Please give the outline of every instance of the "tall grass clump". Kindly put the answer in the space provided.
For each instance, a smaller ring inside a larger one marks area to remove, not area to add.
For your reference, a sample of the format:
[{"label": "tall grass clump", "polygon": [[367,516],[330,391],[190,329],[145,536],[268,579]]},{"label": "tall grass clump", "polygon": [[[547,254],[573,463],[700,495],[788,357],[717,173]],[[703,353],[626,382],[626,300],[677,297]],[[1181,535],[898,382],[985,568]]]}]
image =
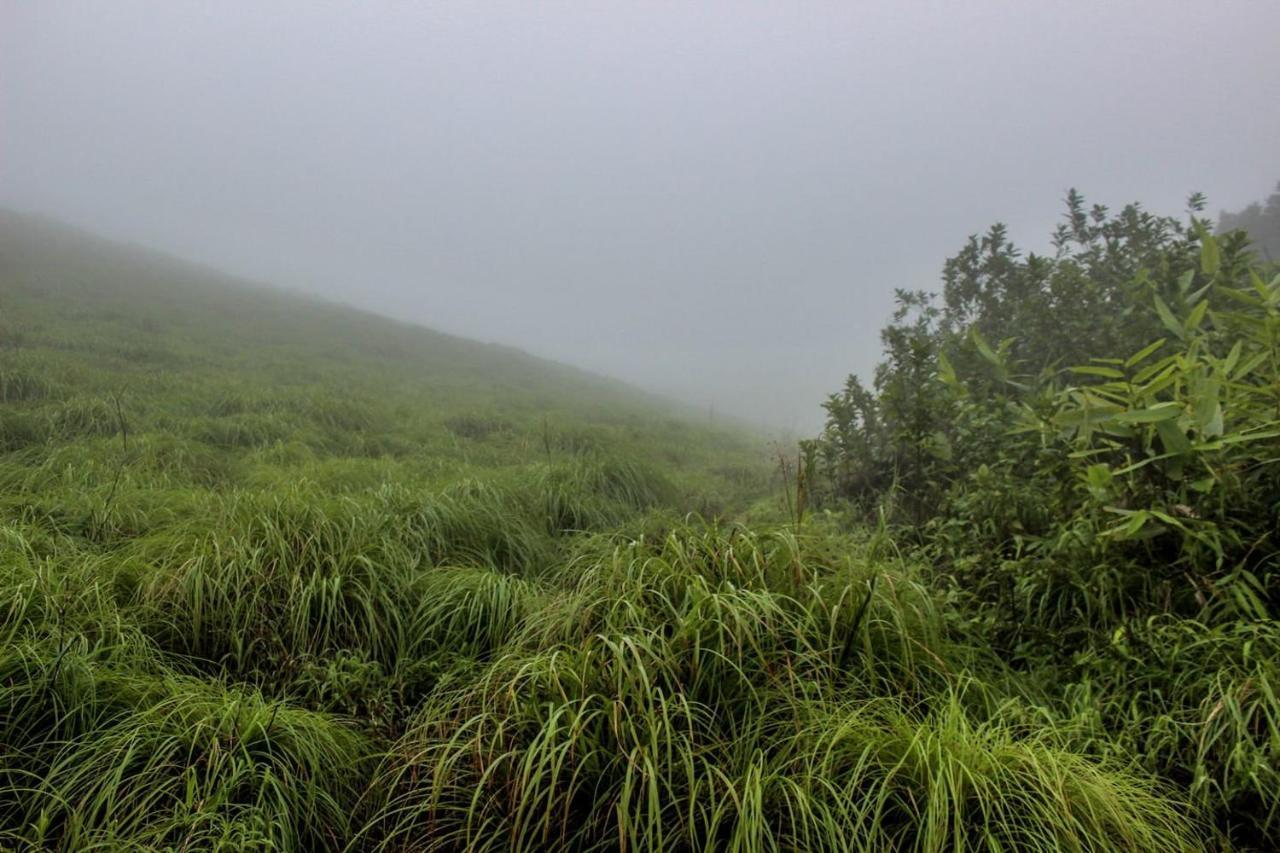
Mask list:
[{"label": "tall grass clump", "polygon": [[44,400],[57,397],[61,390],[57,384],[39,373],[22,367],[12,366],[0,369],[0,403],[15,403]]},{"label": "tall grass clump", "polygon": [[108,401],[100,399],[78,397],[69,399],[55,406],[49,414],[50,433],[64,441],[83,437],[106,436],[116,435],[121,429],[119,414]]},{"label": "tall grass clump", "polygon": [[389,534],[389,520],[372,505],[348,500],[327,500],[300,490],[290,495],[243,493],[224,501],[209,501],[207,517],[191,533],[140,544],[140,559],[150,567],[138,584],[137,601],[148,629],[170,650],[217,665],[243,677],[272,678],[294,671],[306,658],[358,647],[377,660],[394,661],[407,641],[404,622],[412,606],[407,591],[422,557],[404,540]]},{"label": "tall grass clump", "polygon": [[1280,628],[1272,621],[1212,626],[1199,621],[1163,617],[1125,628],[1082,659],[1081,677],[1066,688],[1066,705],[1071,719],[1079,721],[1091,747],[1118,756],[1137,755],[1145,767],[1185,786],[1191,799],[1207,813],[1218,816],[1222,831],[1246,848],[1265,849],[1280,823]]},{"label": "tall grass clump", "polygon": [[777,849],[940,850],[979,849],[1042,850],[1202,850],[1200,829],[1166,788],[1152,778],[1117,764],[1090,759],[1071,751],[1052,729],[1018,730],[997,719],[974,720],[954,696],[924,714],[883,702],[823,705],[799,716],[805,721],[778,772],[788,783],[777,786],[788,811],[806,818]]},{"label": "tall grass clump", "polygon": [[264,849],[302,850],[336,846],[347,834],[347,822],[360,786],[360,767],[369,747],[352,731],[320,715],[270,702],[253,693],[227,691],[204,681],[142,668],[139,661],[113,661],[100,650],[25,646],[5,653],[7,683],[27,685],[24,695],[11,686],[0,697],[6,742],[14,752],[4,774],[6,796],[0,799],[10,840],[39,849]]},{"label": "tall grass clump", "polygon": [[[142,570],[135,600],[154,636],[168,649],[255,679],[293,673],[310,660],[353,650],[385,667],[435,648],[494,648],[519,620],[483,603],[491,596],[509,595],[518,603],[535,595],[518,578],[532,578],[545,571],[561,548],[543,518],[545,480],[535,476],[513,481],[462,481],[433,494],[390,485],[357,495],[330,496],[302,486],[288,493],[245,491],[206,501],[203,512],[165,535],[139,541],[134,550]],[[468,618],[465,608],[487,608]],[[444,602],[464,609],[447,613]]]},{"label": "tall grass clump", "polygon": [[434,693],[386,758],[368,798],[362,841],[384,849],[656,849],[831,850],[1004,848],[1017,849],[1195,849],[1197,830],[1149,775],[1072,752],[1064,738],[1016,730],[951,684],[969,653],[951,647],[930,594],[899,567],[824,564],[818,558],[836,553],[828,540],[808,544],[790,531],[769,534],[692,522],[655,541],[593,546],[547,583],[563,592],[530,618],[476,680]]}]

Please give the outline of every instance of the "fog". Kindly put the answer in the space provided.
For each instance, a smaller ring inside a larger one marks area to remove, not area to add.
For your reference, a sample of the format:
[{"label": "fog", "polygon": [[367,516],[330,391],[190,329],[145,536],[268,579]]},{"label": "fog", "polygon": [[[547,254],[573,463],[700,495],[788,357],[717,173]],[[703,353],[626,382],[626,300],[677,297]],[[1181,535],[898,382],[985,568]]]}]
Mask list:
[{"label": "fog", "polygon": [[502,342],[774,427],[813,431],[821,422],[820,402],[850,372],[871,369],[895,288],[933,288],[942,263],[971,234],[1000,219],[1027,248],[1042,248],[1071,186],[1110,206],[1138,200],[1161,212],[1179,213],[1190,191],[1207,192],[1212,212],[1262,198],[1280,177],[1280,4],[1272,2],[606,3],[33,2],[0,4],[0,202],[259,279],[488,341]]}]

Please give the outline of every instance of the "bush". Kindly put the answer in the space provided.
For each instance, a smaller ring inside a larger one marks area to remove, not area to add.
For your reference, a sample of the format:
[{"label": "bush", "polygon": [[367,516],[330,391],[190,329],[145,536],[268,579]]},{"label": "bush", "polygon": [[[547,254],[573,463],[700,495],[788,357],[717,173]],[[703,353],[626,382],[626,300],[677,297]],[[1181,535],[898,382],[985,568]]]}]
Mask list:
[{"label": "bush", "polygon": [[1193,217],[1187,226],[1128,207],[1116,217],[1099,208],[1088,212],[1073,193],[1055,258],[1020,257],[998,226],[947,263],[941,306],[922,294],[900,294],[901,309],[884,335],[886,355],[869,390],[854,378],[829,403],[824,435],[805,444],[806,480],[818,504],[844,501],[900,524],[896,531],[936,567],[935,579],[958,608],[955,627],[1027,673],[1023,681],[1060,724],[1090,731],[1091,745],[1112,756],[1147,755],[1150,769],[1183,789],[1235,844],[1272,848],[1280,839],[1271,744],[1275,739],[1273,639],[1266,628],[1280,606],[1280,569],[1271,540],[1280,517],[1280,476],[1275,449],[1280,433],[1280,275],[1253,262],[1242,234],[1210,235],[1207,222]]}]

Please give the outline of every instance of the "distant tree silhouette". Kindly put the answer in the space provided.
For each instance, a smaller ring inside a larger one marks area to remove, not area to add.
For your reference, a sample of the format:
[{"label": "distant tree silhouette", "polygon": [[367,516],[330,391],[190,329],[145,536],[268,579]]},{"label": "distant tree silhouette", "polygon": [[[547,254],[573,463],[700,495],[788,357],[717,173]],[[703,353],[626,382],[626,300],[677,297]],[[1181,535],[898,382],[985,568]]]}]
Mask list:
[{"label": "distant tree silhouette", "polygon": [[1254,250],[1264,259],[1270,261],[1280,261],[1280,183],[1277,183],[1275,191],[1263,202],[1256,202],[1237,212],[1222,211],[1219,217],[1218,228],[1219,232],[1241,229],[1246,231],[1251,238]]}]

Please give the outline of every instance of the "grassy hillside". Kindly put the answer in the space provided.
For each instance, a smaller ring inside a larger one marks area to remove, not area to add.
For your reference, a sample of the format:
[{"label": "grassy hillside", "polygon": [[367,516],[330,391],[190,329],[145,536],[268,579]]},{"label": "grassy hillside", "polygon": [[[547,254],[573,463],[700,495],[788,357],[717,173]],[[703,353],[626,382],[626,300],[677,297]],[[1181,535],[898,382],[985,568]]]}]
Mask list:
[{"label": "grassy hillside", "polygon": [[769,466],[757,441],[692,424],[627,388],[525,356],[235,282],[9,215],[0,222],[0,323],[0,840],[18,849],[201,850],[1195,850],[1208,836],[1180,790],[1069,726],[962,622],[952,590],[876,527],[839,528],[834,513],[804,518],[802,494],[769,499]]},{"label": "grassy hillside", "polygon": [[106,457],[121,440],[121,420],[135,445],[126,473],[156,465],[159,453],[184,459],[165,468],[167,476],[202,486],[259,486],[267,472],[290,479],[319,479],[337,489],[345,472],[355,487],[390,481],[437,486],[469,474],[597,453],[637,458],[680,481],[680,494],[708,501],[740,495],[759,484],[760,442],[693,424],[675,406],[608,380],[503,347],[458,338],[343,307],[243,283],[194,266],[101,241],[63,227],[10,213],[0,215],[0,338],[4,410],[0,446],[8,451],[82,448],[89,466],[120,462]]},{"label": "grassy hillside", "polygon": [[[4,565],[2,737],[10,786],[0,798],[6,829],[25,839],[56,793],[27,790],[65,752],[64,733],[105,738],[106,719],[168,697],[204,701],[210,714],[231,713],[245,687],[360,720],[343,738],[374,724],[392,730],[449,665],[425,648],[446,647],[448,661],[474,659],[424,622],[428,606],[462,620],[469,595],[501,594],[504,582],[522,591],[573,553],[583,532],[611,529],[644,514],[718,513],[763,493],[769,475],[761,440],[690,423],[675,407],[614,382],[519,353],[236,281],[197,267],[100,240],[48,222],[8,213],[0,217],[0,548]],[[142,829],[97,827],[98,818],[65,804],[48,837],[73,849],[100,837],[128,846]],[[123,678],[142,691],[111,711],[93,704]],[[93,695],[55,696],[32,668]],[[65,732],[52,724],[69,711],[89,716]],[[439,598],[418,588],[436,566]],[[169,692],[164,683],[178,676],[194,680]],[[504,626],[477,627],[496,642]],[[156,844],[177,830],[156,830]]]}]

